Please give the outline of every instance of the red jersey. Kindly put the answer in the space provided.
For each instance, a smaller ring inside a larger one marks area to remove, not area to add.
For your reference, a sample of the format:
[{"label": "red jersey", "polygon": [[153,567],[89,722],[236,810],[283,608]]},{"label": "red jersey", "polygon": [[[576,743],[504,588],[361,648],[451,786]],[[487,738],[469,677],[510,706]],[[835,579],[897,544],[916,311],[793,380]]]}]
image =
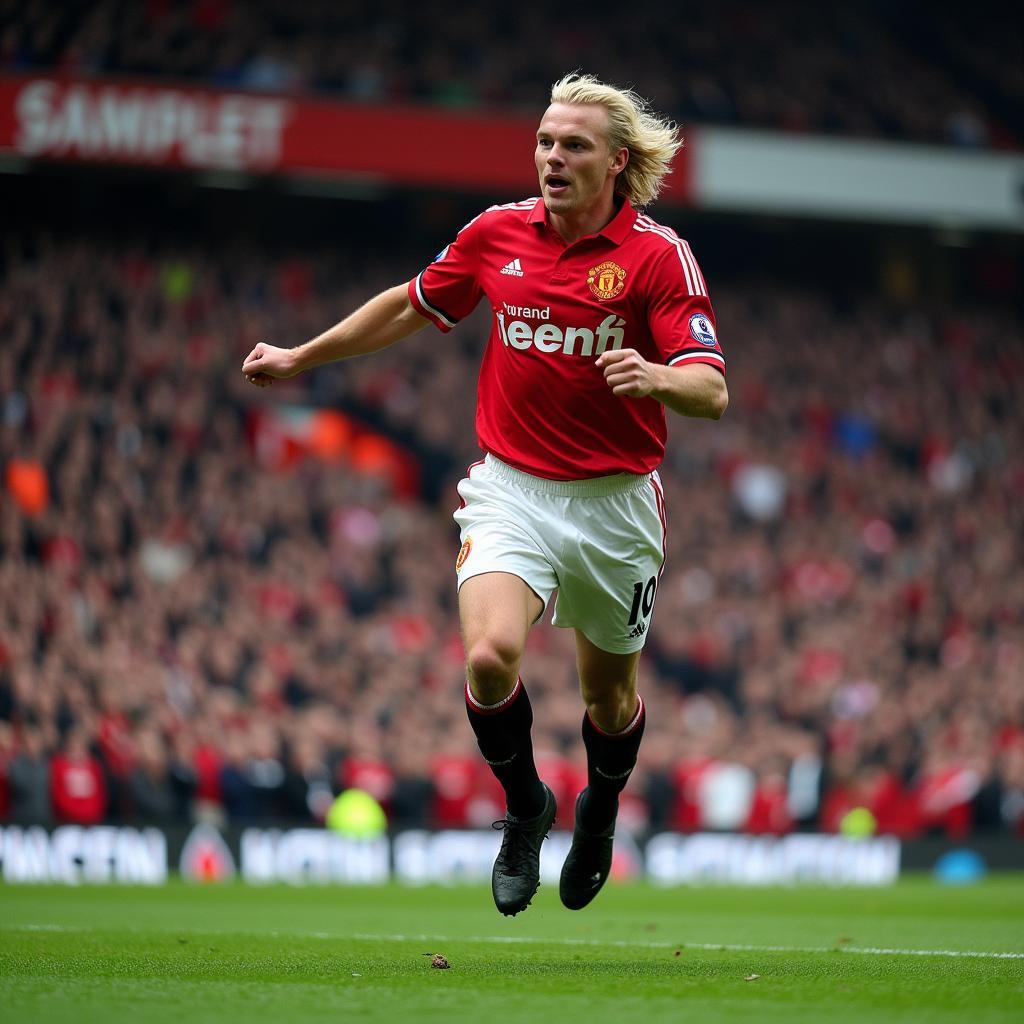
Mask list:
[{"label": "red jersey", "polygon": [[493,312],[492,326],[478,381],[477,432],[479,447],[522,471],[552,480],[579,479],[625,472],[646,473],[656,469],[663,457],[666,437],[665,409],[656,399],[614,396],[595,360],[606,349],[633,348],[646,360],[671,365],[701,362],[725,372],[725,360],[717,339],[713,311],[701,273],[688,244],[668,228],[639,213],[626,201],[606,227],[567,246],[551,225],[542,199],[532,199],[488,209],[463,228],[452,243],[408,287],[414,309],[447,332],[486,296]]},{"label": "red jersey", "polygon": [[73,758],[59,752],[51,757],[50,768],[51,801],[54,813],[58,821],[90,825],[102,821],[106,808],[107,800],[106,786],[99,763],[90,755],[80,758]]}]

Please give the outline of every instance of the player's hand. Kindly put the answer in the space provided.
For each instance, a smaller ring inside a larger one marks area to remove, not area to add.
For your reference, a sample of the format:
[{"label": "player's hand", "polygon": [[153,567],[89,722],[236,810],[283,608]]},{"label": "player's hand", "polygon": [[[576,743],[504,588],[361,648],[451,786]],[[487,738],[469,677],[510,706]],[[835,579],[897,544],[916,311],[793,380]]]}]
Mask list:
[{"label": "player's hand", "polygon": [[605,380],[615,395],[635,398],[649,396],[656,387],[655,367],[632,349],[607,350],[598,357],[596,364],[603,372]]},{"label": "player's hand", "polygon": [[242,371],[248,381],[259,387],[269,386],[276,379],[291,377],[297,372],[294,366],[293,350],[277,347],[261,342],[256,345],[243,362]]}]

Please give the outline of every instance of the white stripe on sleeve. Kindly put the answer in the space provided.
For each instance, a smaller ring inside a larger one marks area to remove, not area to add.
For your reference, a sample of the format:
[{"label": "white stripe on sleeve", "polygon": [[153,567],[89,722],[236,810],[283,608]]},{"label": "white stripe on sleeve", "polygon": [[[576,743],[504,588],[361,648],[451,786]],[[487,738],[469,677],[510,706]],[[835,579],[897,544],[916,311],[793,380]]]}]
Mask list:
[{"label": "white stripe on sleeve", "polygon": [[456,326],[456,321],[451,320],[443,313],[429,302],[426,298],[422,288],[422,282],[423,271],[416,279],[416,294],[423,307],[450,328]]},{"label": "white stripe on sleeve", "polygon": [[698,359],[711,359],[720,362],[724,367],[726,359],[720,354],[711,350],[705,351],[696,350],[682,353],[672,358],[667,365],[672,366],[684,361]]}]

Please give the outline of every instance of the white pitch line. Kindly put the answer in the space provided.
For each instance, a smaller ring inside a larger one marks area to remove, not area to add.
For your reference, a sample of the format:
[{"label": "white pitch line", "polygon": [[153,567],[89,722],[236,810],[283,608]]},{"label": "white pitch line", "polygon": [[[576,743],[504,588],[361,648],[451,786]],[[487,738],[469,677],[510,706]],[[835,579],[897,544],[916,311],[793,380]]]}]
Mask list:
[{"label": "white pitch line", "polygon": [[668,949],[685,949],[705,951],[807,953],[845,953],[863,955],[893,955],[1009,959],[1024,959],[1024,952],[975,951],[971,950],[937,950],[854,946],[816,947],[722,943],[681,942],[677,943],[563,938],[555,939],[521,936],[468,936],[464,937],[433,935],[393,935],[353,934],[351,938],[359,940],[394,941],[483,942],[506,944],[545,944],[598,947]]},{"label": "white pitch line", "polygon": [[[336,933],[321,931],[246,931],[226,929],[216,931],[204,930],[202,934],[241,934],[343,941],[347,939],[362,941],[423,942],[473,942],[503,944],[538,944],[595,947],[664,949],[685,949],[702,951],[805,953],[817,954],[832,953],[877,956],[905,956],[994,959],[1024,959],[1024,952],[952,950],[848,946],[803,946],[686,942],[666,942],[569,938],[548,938],[525,936],[459,936],[432,934],[416,934]],[[0,930],[62,932],[87,932],[97,930],[93,927],[50,924],[0,925]],[[197,931],[194,929],[166,926],[165,931]],[[137,933],[148,929],[136,927],[129,930]]]}]

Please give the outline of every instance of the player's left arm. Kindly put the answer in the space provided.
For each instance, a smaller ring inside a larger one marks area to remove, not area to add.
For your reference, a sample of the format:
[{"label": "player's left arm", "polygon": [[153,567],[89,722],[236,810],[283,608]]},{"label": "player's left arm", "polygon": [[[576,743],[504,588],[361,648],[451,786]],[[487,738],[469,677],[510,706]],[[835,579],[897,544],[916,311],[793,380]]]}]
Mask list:
[{"label": "player's left arm", "polygon": [[653,363],[645,359],[634,349],[607,350],[598,357],[597,365],[603,372],[606,382],[615,395],[632,398],[651,397],[682,416],[719,419],[726,410],[728,403],[728,391],[724,375],[713,366],[701,362],[672,366]]},{"label": "player's left arm", "polygon": [[682,416],[719,419],[725,411],[729,399],[725,376],[725,358],[717,338],[714,315],[703,276],[688,243],[664,227],[658,233],[671,244],[662,246],[659,255],[646,264],[641,285],[646,301],[647,326],[653,345],[642,355],[635,349],[623,349],[603,352],[597,363],[614,394],[624,398],[651,397]]}]

